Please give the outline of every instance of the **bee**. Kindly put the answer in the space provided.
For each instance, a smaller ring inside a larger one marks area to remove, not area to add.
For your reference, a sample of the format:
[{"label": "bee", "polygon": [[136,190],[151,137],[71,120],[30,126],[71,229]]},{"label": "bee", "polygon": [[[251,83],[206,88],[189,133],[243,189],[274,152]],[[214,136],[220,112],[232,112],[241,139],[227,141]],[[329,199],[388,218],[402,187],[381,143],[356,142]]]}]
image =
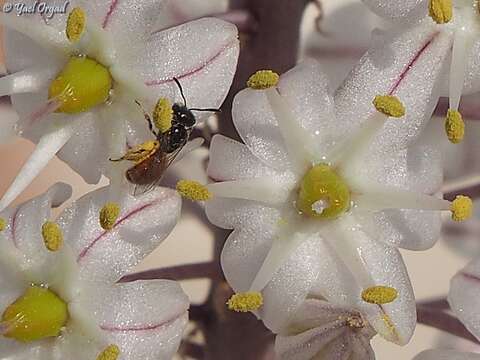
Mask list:
[{"label": "bee", "polygon": [[139,102],[135,101],[142,110],[150,131],[155,137],[155,139],[135,146],[127,151],[125,155],[118,159],[108,159],[111,161],[118,161],[127,160],[135,162],[135,165],[131,167],[127,170],[125,175],[127,180],[131,183],[135,185],[134,195],[136,196],[149,191],[159,184],[166,170],[172,163],[187,143],[193,129],[196,124],[196,118],[192,111],[220,112],[220,109],[204,108],[188,108],[183,89],[178,79],[174,78],[176,84],[183,100],[183,104],[175,103],[171,106],[172,116],[171,127],[164,132],[155,130],[151,116],[144,110]]}]

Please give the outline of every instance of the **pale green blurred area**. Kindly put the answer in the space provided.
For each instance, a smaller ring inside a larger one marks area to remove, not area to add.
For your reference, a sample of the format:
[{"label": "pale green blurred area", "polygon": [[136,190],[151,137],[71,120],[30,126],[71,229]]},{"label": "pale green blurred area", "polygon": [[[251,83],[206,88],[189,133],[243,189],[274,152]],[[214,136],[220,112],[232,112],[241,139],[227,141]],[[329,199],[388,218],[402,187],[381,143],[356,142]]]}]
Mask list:
[{"label": "pale green blurred area", "polygon": [[[338,85],[346,74],[346,70],[356,62],[368,45],[373,24],[379,25],[380,21],[362,7],[358,0],[324,0],[325,19],[322,24],[323,35],[314,32],[314,19],[317,13],[314,7],[310,6],[305,16],[303,28],[301,57],[310,56],[318,58],[324,65],[334,86]],[[182,220],[164,243],[139,266],[138,270],[204,261],[208,260],[212,251],[213,236],[208,226],[195,215],[192,204],[184,201]],[[404,251],[405,261],[410,273],[417,298],[422,299],[445,295],[448,291],[450,278],[467,263],[467,259],[450,250],[441,240],[433,249],[423,252],[414,252]],[[58,159],[54,159],[22,194],[15,203],[20,203],[43,192],[55,182],[62,181],[71,184],[74,190],[72,200],[99,186],[107,184],[107,180],[102,180],[101,185],[93,186],[87,184],[65,164]],[[402,348],[386,342],[377,336],[373,342],[378,360],[408,360],[419,352],[437,345],[440,332],[420,325],[417,329],[411,343]],[[0,194],[4,192],[34,147],[29,141],[21,139],[13,139],[7,144],[0,145]],[[169,170],[179,178],[195,179],[204,182],[208,181],[203,168],[208,156],[206,149],[200,149],[190,155]],[[201,302],[208,292],[208,280],[182,282],[182,286],[193,302]],[[16,115],[8,111],[8,106],[0,104],[1,122],[13,119]],[[442,344],[448,345],[456,342],[448,337],[442,339]],[[463,346],[469,345],[463,341]]]}]

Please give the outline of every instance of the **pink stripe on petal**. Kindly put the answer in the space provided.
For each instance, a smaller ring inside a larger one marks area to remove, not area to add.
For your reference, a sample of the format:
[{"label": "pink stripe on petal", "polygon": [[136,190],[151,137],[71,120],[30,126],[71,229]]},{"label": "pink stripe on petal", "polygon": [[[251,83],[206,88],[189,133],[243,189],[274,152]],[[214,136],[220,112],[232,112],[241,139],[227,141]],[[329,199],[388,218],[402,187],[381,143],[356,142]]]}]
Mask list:
[{"label": "pink stripe on petal", "polygon": [[[203,70],[212,63],[224,53],[233,45],[234,45],[237,40],[235,39],[224,47],[212,57],[208,60],[201,66],[185,73],[174,77],[180,80],[184,78],[189,77]],[[173,82],[173,78],[169,79],[163,80],[153,80],[147,81],[144,83],[148,86],[155,86],[162,85]]]},{"label": "pink stripe on petal", "polygon": [[398,88],[403,80],[411,69],[427,49],[434,41],[436,37],[441,33],[437,32],[429,39],[415,55],[410,62],[409,62],[392,87],[389,92],[389,95],[392,95]]},{"label": "pink stripe on petal", "polygon": [[475,275],[464,272],[462,272],[458,273],[466,279],[472,280],[473,281],[480,282],[480,277],[479,277]]},{"label": "pink stripe on petal", "polygon": [[12,242],[17,249],[18,247],[18,245],[16,239],[16,230],[17,218],[19,210],[20,210],[21,206],[19,206],[15,211],[11,219],[10,228]]},{"label": "pink stripe on petal", "polygon": [[80,262],[95,245],[99,241],[108,233],[114,230],[116,227],[124,222],[134,215],[149,207],[153,206],[161,200],[158,200],[153,202],[145,204],[140,207],[135,209],[128,213],[123,217],[118,220],[114,225],[112,229],[108,231],[104,231],[98,236],[87,246],[81,251],[77,258],[77,262]]},{"label": "pink stripe on petal", "polygon": [[112,0],[108,11],[103,21],[102,26],[104,29],[107,26],[110,19],[118,4],[118,1],[120,0]]},{"label": "pink stripe on petal", "polygon": [[147,325],[129,326],[125,327],[117,326],[113,326],[101,325],[100,328],[105,331],[112,332],[119,332],[142,331],[151,331],[156,330],[163,327],[168,327],[176,321],[187,312],[185,311],[176,316],[161,323],[152,325]]}]

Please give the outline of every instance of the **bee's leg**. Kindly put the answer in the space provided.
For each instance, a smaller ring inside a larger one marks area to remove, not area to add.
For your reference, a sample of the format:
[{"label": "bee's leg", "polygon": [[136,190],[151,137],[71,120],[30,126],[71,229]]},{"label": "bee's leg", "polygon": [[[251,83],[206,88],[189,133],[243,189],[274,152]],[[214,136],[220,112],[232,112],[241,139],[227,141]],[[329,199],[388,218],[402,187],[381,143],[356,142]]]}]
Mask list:
[{"label": "bee's leg", "polygon": [[149,129],[155,136],[156,137],[159,135],[155,132],[152,121],[149,115],[143,108],[139,101],[135,100],[136,104],[139,106],[142,111],[144,115],[144,117],[148,124],[149,128]]},{"label": "bee's leg", "polygon": [[109,161],[116,162],[122,161],[125,160],[125,156],[123,156],[117,159],[115,159],[109,158]]}]

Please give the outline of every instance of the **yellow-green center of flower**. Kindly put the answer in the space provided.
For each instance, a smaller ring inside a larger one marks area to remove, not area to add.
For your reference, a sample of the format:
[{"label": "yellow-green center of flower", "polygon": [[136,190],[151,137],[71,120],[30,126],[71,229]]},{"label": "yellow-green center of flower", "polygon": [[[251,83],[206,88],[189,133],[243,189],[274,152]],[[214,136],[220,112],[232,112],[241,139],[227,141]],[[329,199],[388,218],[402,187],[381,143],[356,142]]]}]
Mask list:
[{"label": "yellow-green center of flower", "polygon": [[55,337],[59,335],[62,328],[66,325],[69,316],[66,303],[52,291],[42,286],[33,285],[27,289],[25,293],[14,302],[6,308],[2,316],[2,324],[6,326],[7,330],[3,335],[23,342],[27,342],[44,339],[50,337]]},{"label": "yellow-green center of flower", "polygon": [[316,218],[331,219],[338,217],[349,209],[351,201],[351,196],[349,188],[342,178],[329,166],[325,164],[320,164],[312,167],[303,178],[301,182],[298,196],[297,205],[298,210],[303,214]]},{"label": "yellow-green center of flower", "polygon": [[112,78],[107,68],[93,59],[86,57],[82,57],[72,56],[63,69],[51,83],[49,89],[49,99],[57,99],[61,102],[61,106],[55,111],[70,114],[83,112],[88,110],[107,101],[112,85]]}]

